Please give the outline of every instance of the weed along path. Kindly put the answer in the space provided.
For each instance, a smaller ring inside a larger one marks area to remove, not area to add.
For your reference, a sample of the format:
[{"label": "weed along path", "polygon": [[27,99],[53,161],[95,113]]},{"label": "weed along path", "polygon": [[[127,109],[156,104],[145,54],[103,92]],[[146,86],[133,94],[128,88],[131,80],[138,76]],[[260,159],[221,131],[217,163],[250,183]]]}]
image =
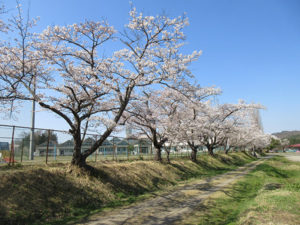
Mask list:
[{"label": "weed along path", "polygon": [[266,159],[272,157],[270,156],[248,164],[233,171],[220,175],[204,179],[189,182],[188,184],[180,185],[167,193],[156,196],[153,198],[128,206],[95,215],[87,219],[88,220],[79,224],[94,225],[104,225],[127,224],[151,224],[155,225],[162,224],[180,224],[180,221],[184,219],[186,215],[190,214],[194,210],[201,204],[201,202],[215,192],[221,190],[246,174],[260,164]]}]

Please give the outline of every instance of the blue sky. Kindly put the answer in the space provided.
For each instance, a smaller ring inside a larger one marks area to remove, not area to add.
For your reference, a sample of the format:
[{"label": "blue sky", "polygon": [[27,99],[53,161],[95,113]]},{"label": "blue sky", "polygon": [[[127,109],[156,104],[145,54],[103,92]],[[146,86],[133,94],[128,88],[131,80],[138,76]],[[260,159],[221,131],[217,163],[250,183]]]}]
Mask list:
[{"label": "blue sky", "polygon": [[[191,69],[199,83],[203,86],[214,85],[224,90],[219,102],[231,102],[236,103],[240,98],[250,102],[258,102],[264,105],[267,109],[261,112],[265,132],[270,133],[285,130],[300,130],[300,121],[299,117],[300,107],[299,101],[300,93],[299,85],[300,79],[300,1],[296,0],[204,0],[136,0],[132,3],[138,10],[148,15],[155,15],[163,12],[169,16],[174,17],[186,13],[191,25],[184,30],[187,37],[186,45],[182,51],[187,53],[196,50],[202,50],[203,54],[198,61],[192,64]],[[105,18],[117,29],[121,30],[128,20],[130,7],[129,1],[120,0],[30,0],[30,17],[40,16],[40,21],[36,30],[40,31],[48,25],[65,25],[80,22],[86,19],[99,20]],[[67,125],[51,114],[43,112],[37,112],[36,126],[42,128],[67,129]],[[30,105],[25,105],[21,110],[18,121],[10,120],[0,120],[0,124],[17,124],[30,127]],[[1,1],[9,11],[9,15],[15,12],[15,2],[11,0]],[[22,4],[26,10],[29,1],[22,0]]]}]

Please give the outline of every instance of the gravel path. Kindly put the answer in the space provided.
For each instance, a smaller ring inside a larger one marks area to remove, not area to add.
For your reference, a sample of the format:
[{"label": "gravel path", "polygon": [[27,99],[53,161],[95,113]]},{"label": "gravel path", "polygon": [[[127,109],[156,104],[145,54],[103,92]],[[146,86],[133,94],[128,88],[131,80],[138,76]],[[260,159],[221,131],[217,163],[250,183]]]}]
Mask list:
[{"label": "gravel path", "polygon": [[190,213],[200,205],[203,200],[207,198],[213,193],[222,189],[232,183],[246,174],[264,161],[264,159],[259,160],[248,164],[246,166],[240,167],[236,170],[220,175],[205,179],[197,180],[181,186],[176,187],[175,189],[166,194],[158,196],[148,200],[108,212],[101,213],[90,217],[87,221],[79,224],[94,225],[106,225],[129,224],[133,225],[146,224],[152,225],[167,224],[174,224],[180,222],[184,217],[186,215]]}]

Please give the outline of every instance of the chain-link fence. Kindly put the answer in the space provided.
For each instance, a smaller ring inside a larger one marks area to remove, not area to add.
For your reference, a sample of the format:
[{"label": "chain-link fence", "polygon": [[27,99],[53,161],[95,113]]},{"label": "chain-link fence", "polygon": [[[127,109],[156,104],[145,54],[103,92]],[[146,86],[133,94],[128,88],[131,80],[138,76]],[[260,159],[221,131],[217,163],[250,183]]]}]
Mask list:
[{"label": "chain-link fence", "polygon": [[[0,165],[20,163],[24,164],[35,163],[64,162],[70,162],[73,154],[74,144],[72,136],[66,131],[35,128],[33,133],[30,127],[26,127],[5,125],[0,125]],[[103,143],[93,154],[88,157],[87,161],[116,160],[129,160],[142,159],[149,160],[154,158],[155,151],[150,140],[146,138],[130,138],[111,136],[103,142]],[[190,149],[186,146],[180,145],[182,146],[172,146],[170,152],[170,158],[185,157],[189,157],[190,153]],[[89,149],[94,142],[97,141],[100,136],[95,134],[86,134],[82,146],[82,151]],[[165,157],[166,153],[163,149],[162,155]],[[30,154],[30,149],[32,149],[33,154]]]}]

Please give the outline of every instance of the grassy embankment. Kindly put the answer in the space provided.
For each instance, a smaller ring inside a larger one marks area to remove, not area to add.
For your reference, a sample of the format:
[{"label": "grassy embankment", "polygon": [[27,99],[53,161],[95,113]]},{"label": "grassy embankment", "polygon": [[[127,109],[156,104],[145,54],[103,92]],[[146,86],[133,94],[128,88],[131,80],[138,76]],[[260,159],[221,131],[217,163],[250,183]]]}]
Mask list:
[{"label": "grassy embankment", "polygon": [[189,216],[189,219],[184,222],[187,224],[232,224],[230,225],[239,224],[245,225],[256,224],[300,224],[300,163],[289,161],[281,157],[275,157],[261,164],[244,178],[225,190],[216,193],[210,198],[203,203],[195,214]]},{"label": "grassy embankment", "polygon": [[52,164],[41,166],[21,166],[12,168],[6,167],[0,167],[0,224],[64,224],[81,219],[93,213],[128,204],[140,200],[151,197],[151,193],[161,190],[166,190],[179,183],[194,178],[198,178],[212,176],[226,172],[255,159],[243,153],[233,153],[228,156],[224,155],[219,155],[215,158],[205,155],[201,155],[198,163],[194,163],[187,159],[183,159],[173,160],[171,164],[162,164],[157,162],[147,161],[138,161],[117,163],[113,162],[94,164],[96,171],[95,176],[91,176],[80,174],[66,172],[68,168],[67,164]]}]

